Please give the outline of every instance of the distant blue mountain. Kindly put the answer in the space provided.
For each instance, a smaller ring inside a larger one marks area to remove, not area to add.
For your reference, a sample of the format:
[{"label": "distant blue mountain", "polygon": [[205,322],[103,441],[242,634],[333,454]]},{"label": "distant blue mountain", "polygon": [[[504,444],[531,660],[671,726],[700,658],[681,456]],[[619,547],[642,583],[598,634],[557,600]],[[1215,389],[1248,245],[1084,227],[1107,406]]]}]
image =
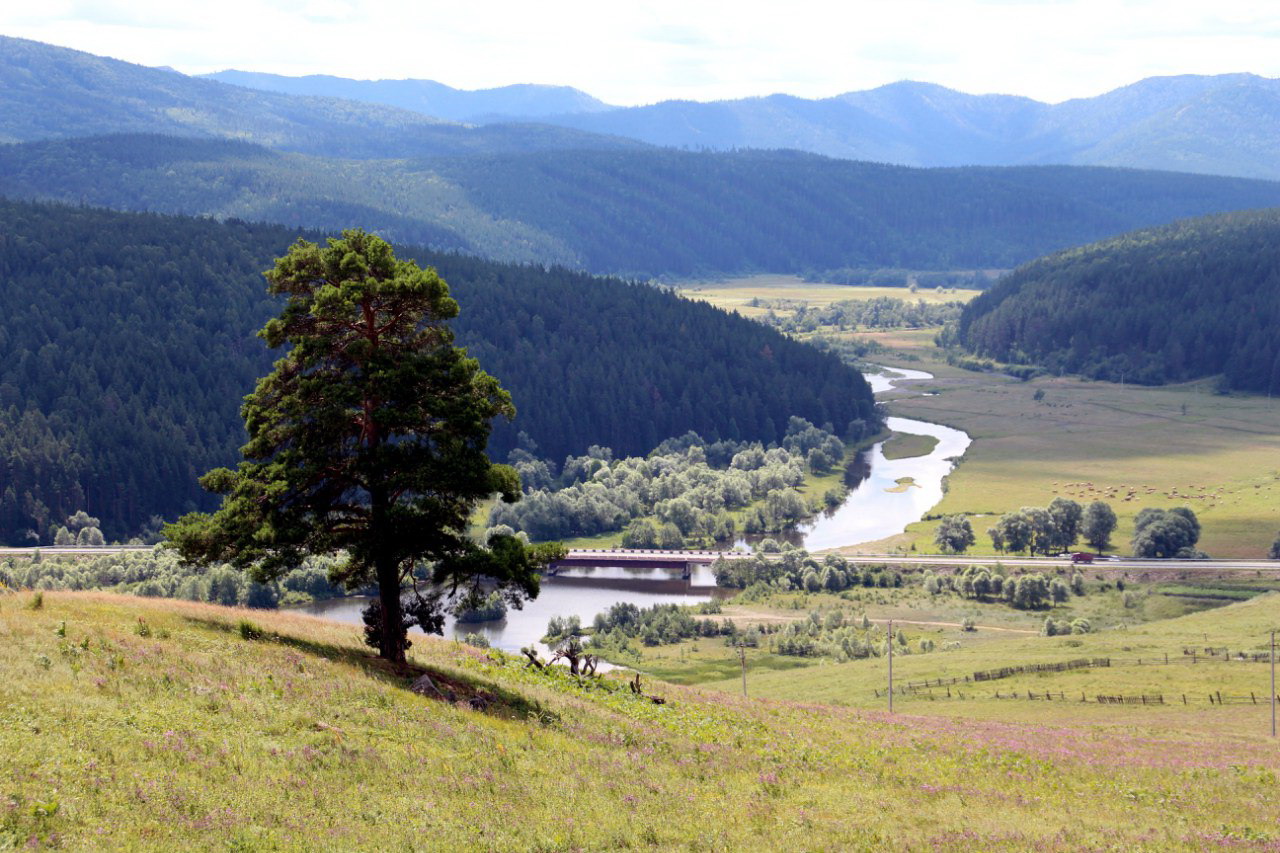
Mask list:
[{"label": "distant blue mountain", "polygon": [[295,95],[333,97],[397,107],[452,121],[471,122],[518,119],[533,120],[551,115],[597,112],[612,108],[574,87],[521,84],[472,91],[456,89],[432,80],[410,79],[368,81],[321,75],[295,77],[235,70],[226,70],[200,76],[243,87]]},{"label": "distant blue mountain", "polygon": [[1280,81],[1248,74],[1150,78],[1099,96],[1051,105],[1016,96],[966,94],[932,84],[903,82],[815,101],[784,95],[707,103],[669,101],[642,107],[542,117],[543,121],[587,131],[623,136],[657,145],[698,149],[759,148],[794,148],[830,156],[920,166],[1069,164],[1115,166],[1280,179]]},{"label": "distant blue mountain", "polygon": [[440,118],[473,122],[532,121],[670,147],[717,150],[740,148],[794,149],[843,158],[927,167],[973,165],[1101,165],[1280,179],[1280,81],[1249,74],[1149,78],[1096,97],[1077,99],[1051,105],[1020,96],[967,94],[929,83],[901,82],[815,101],[783,94],[709,103],[676,100],[638,107],[612,107],[573,88],[520,85],[473,92],[460,91],[429,80],[363,81],[321,76],[294,78],[227,70],[210,77],[245,87],[390,105]]},{"label": "distant blue mountain", "polygon": [[274,149],[345,158],[408,157],[573,148],[635,149],[641,144],[547,124],[521,123],[469,126],[430,117],[418,111],[334,97],[303,97],[230,85],[27,40],[0,36],[0,143],[124,133],[157,133],[189,137],[226,138],[255,142]]}]

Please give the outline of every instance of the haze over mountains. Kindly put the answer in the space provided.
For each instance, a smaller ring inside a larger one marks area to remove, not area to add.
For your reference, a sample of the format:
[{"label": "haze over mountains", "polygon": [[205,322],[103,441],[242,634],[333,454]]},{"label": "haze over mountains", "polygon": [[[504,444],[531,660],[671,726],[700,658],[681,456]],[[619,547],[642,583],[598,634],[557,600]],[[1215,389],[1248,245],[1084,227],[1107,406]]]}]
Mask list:
[{"label": "haze over mountains", "polygon": [[[1183,217],[1280,204],[1280,183],[1224,177],[1074,166],[915,168],[849,160],[851,152],[876,160],[960,163],[1110,157],[1174,162],[1189,171],[1221,154],[1235,172],[1276,172],[1274,111],[1264,103],[1275,82],[1253,77],[1154,79],[1100,98],[1049,107],[1023,98],[964,95],[937,87],[906,83],[818,102],[780,96],[716,104],[670,103],[635,109],[611,109],[577,90],[531,86],[464,93],[426,81],[360,81],[232,75],[243,82],[297,87],[301,94],[257,90],[29,41],[0,37],[0,142],[0,194],[336,230],[357,223],[395,240],[514,261],[559,264],[602,273],[665,277],[771,272],[814,274],[855,269],[961,270],[1011,267],[1047,252]],[[789,150],[682,151],[596,130],[648,134],[664,145],[827,147],[841,158]],[[468,117],[537,112],[539,121],[462,124],[423,114],[419,108]],[[1185,143],[1162,130],[1172,122],[1214,125]],[[1253,123],[1206,120],[1253,104]],[[648,119],[675,110],[685,118],[655,124]]]},{"label": "haze over mountains", "polygon": [[598,112],[614,108],[573,87],[529,84],[516,84],[485,90],[460,90],[432,80],[355,80],[327,75],[310,75],[299,77],[233,70],[228,70],[199,76],[233,85],[287,94],[342,98],[397,107],[452,121],[467,122],[508,121],[515,119],[539,119],[562,114]]},{"label": "haze over mountains", "polygon": [[1119,166],[1267,178],[1280,178],[1280,81],[1247,74],[1148,78],[1096,97],[1076,99],[1053,105],[1018,96],[967,94],[930,83],[901,82],[815,101],[783,94],[720,102],[668,101],[641,107],[611,107],[577,90],[564,87],[515,87],[464,93],[431,81],[357,81],[331,77],[293,78],[227,70],[209,77],[265,90],[340,97],[399,106],[443,118],[490,122],[528,119],[665,146],[719,150],[744,147],[797,149],[837,157],[918,166],[1063,164]]},{"label": "haze over mountains", "polygon": [[349,158],[421,156],[555,148],[636,148],[638,143],[547,125],[502,125],[467,127],[404,109],[335,98],[286,95],[219,83],[27,40],[0,36],[0,143],[118,133],[147,132],[183,136],[232,138],[251,141],[282,150]]}]

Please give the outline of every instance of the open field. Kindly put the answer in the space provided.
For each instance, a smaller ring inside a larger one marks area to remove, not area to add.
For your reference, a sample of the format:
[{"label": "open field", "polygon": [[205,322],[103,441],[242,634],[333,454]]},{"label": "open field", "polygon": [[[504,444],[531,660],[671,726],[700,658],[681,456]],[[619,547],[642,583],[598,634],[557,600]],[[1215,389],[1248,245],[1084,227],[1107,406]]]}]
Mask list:
[{"label": "open field", "polygon": [[[357,646],[353,628],[299,616],[94,594],[46,593],[40,610],[27,592],[0,596],[0,787],[0,846],[155,849],[429,849],[552,850],[651,847],[666,849],[1199,849],[1219,843],[1264,848],[1280,840],[1274,804],[1280,755],[1258,730],[1255,709],[1231,706],[1185,720],[1140,710],[1118,726],[1064,716],[1051,726],[937,716],[941,703],[909,702],[898,715],[816,704],[819,695],[862,697],[876,674],[831,666],[753,676],[752,687],[801,696],[804,703],[763,701],[650,682],[645,690],[666,698],[661,706],[634,695],[616,678],[580,685],[564,673],[542,674],[515,661],[450,643],[415,639],[413,674],[388,673]],[[458,702],[427,698],[406,690],[408,679],[427,670]],[[964,664],[963,652],[903,658],[906,670]],[[1172,646],[1174,637],[1129,639]],[[467,710],[468,698],[480,699],[486,710]],[[1239,623],[1261,628],[1256,612]]]},{"label": "open field", "polygon": [[[1086,596],[1073,595],[1065,602],[1045,609],[1021,610],[1002,602],[966,598],[950,591],[929,595],[915,578],[898,588],[852,588],[840,593],[775,593],[760,601],[735,601],[723,605],[723,618],[731,619],[740,630],[755,625],[775,629],[789,622],[807,619],[811,612],[843,611],[844,624],[858,624],[864,615],[882,630],[889,620],[906,635],[911,648],[919,650],[919,640],[930,639],[939,647],[950,641],[967,650],[982,649],[1015,638],[1040,637],[1046,616],[1065,623],[1084,618],[1096,632],[1125,631],[1142,624],[1174,618],[1279,591],[1280,580],[1232,580],[1201,582],[1128,583],[1124,590],[1116,588],[1114,577],[1099,581],[1086,569]],[[620,658],[616,661],[677,683],[696,684],[734,677],[739,673],[738,651],[721,638],[697,638],[673,645],[641,647],[639,657]],[[765,636],[759,649],[747,649],[748,664],[752,671],[826,666],[831,659],[774,654],[772,640]],[[964,631],[964,620],[971,620],[980,630]],[[996,661],[1005,653],[996,651]]]},{"label": "open field", "polygon": [[811,305],[824,306],[836,301],[861,300],[884,297],[914,301],[922,300],[929,303],[966,302],[982,291],[975,290],[947,289],[943,290],[919,288],[914,292],[905,287],[850,286],[807,282],[797,276],[779,275],[760,275],[715,282],[690,282],[676,285],[677,293],[688,298],[701,300],[731,311],[737,311],[744,316],[762,316],[768,312],[767,308],[754,307],[750,304],[754,299],[767,300],[787,299],[801,301]]},{"label": "open field", "polygon": [[[1273,593],[1227,607],[1090,634],[1055,637],[998,634],[979,628],[973,640],[952,651],[895,656],[896,708],[912,713],[965,718],[1050,723],[1121,724],[1152,731],[1165,728],[1202,733],[1205,737],[1269,733],[1269,674],[1266,662],[1226,660],[1222,652],[1266,652],[1269,630],[1280,630],[1280,594]],[[840,664],[829,664],[784,672],[749,671],[749,692],[762,697],[837,703],[866,708],[886,708],[887,659],[879,658]],[[1083,659],[1109,658],[1112,666],[1057,672],[1030,672],[984,682],[963,682],[965,675],[1001,668]],[[1097,696],[1162,697],[1165,704],[1127,705],[1098,704]],[[915,691],[901,690],[909,682],[958,678],[962,683]],[[704,685],[730,692],[740,690],[740,681],[729,678]],[[1232,703],[1222,706],[1210,701],[1210,694],[1228,697]],[[1027,691],[1041,698],[1027,699]]]},{"label": "open field", "polygon": [[[994,553],[985,531],[1001,513],[1027,506],[1045,506],[1058,494],[1085,503],[1099,498],[1112,504],[1121,521],[1112,544],[1126,554],[1134,516],[1143,507],[1189,506],[1198,514],[1204,528],[1199,548],[1216,557],[1263,558],[1280,531],[1280,399],[1213,393],[1211,380],[1172,386],[1148,387],[1086,381],[1068,377],[1046,377],[1024,382],[1002,375],[971,372],[947,364],[933,341],[935,330],[858,331],[856,337],[878,341],[887,351],[874,357],[878,363],[928,370],[936,379],[909,383],[910,391],[883,395],[893,414],[941,423],[966,431],[974,440],[957,470],[948,477],[948,493],[930,515],[968,513],[978,538],[974,553]],[[911,525],[905,534],[849,550],[878,551],[901,549],[933,554],[936,520]],[[768,287],[746,280],[715,286],[714,297],[727,305],[761,295]],[[813,298],[820,305],[826,291],[815,291]],[[799,289],[789,298],[805,298]]]},{"label": "open field", "polygon": [[[1026,505],[1043,506],[1059,495],[1085,503],[1101,498],[1114,506],[1121,523],[1112,541],[1122,550],[1132,535],[1132,519],[1142,507],[1188,506],[1196,512],[1204,529],[1199,547],[1216,557],[1263,557],[1280,531],[1280,400],[1213,394],[1206,383],[1149,388],[1048,377],[1025,383],[975,375],[941,378],[926,385],[938,394],[894,400],[892,411],[966,430],[975,440],[948,482],[948,492],[932,514],[971,514],[979,549],[991,550],[985,531],[999,514]],[[931,551],[933,525],[927,522],[909,527],[907,542]]]}]

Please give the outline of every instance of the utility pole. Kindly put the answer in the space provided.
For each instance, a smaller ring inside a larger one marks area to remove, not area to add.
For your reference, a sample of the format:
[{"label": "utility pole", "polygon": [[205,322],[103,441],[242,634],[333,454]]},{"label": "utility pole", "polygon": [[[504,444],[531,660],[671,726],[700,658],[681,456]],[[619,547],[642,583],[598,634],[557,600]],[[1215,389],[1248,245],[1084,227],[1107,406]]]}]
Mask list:
[{"label": "utility pole", "polygon": [[889,713],[893,713],[893,635],[892,620],[888,620],[888,634],[887,638],[888,644],[888,697]]},{"label": "utility pole", "polygon": [[741,640],[738,647],[740,660],[742,679],[742,695],[747,698],[746,660],[745,662],[745,644]]}]

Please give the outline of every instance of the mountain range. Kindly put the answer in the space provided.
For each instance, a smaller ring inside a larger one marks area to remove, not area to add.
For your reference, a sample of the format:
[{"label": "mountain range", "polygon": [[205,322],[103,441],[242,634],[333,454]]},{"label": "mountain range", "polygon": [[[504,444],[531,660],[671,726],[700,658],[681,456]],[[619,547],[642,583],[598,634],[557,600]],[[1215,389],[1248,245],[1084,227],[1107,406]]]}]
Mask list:
[{"label": "mountain range", "polygon": [[[1082,139],[1137,121],[1155,122],[1182,104],[1197,85],[1205,103],[1220,104],[1228,78],[1181,78],[1141,85],[1102,100],[1047,107],[1025,99],[970,96],[909,83],[816,103],[783,96],[722,104],[667,104],[638,110],[610,109],[576,90],[522,87],[466,93],[422,81],[353,82],[341,92],[423,105],[446,102],[453,114],[474,116],[504,109],[545,111],[538,121],[467,123],[448,121],[397,105],[329,96],[339,78],[307,78],[304,94],[263,91],[24,40],[0,37],[0,143],[0,194],[136,210],[215,216],[331,230],[359,224],[395,240],[511,261],[556,264],[597,272],[656,278],[770,272],[856,277],[866,269],[967,270],[1011,267],[1047,252],[1187,216],[1280,205],[1280,182],[1099,167],[1030,165],[917,168],[788,150],[685,151],[594,130],[557,126],[551,120],[624,122],[669,109],[688,110],[687,132],[696,127],[707,109],[724,117],[722,143],[732,148],[749,135],[732,135],[734,111],[758,116],[757,107],[810,113],[835,128],[853,109],[866,129],[858,144],[898,153],[876,159],[921,160],[925,141],[955,162],[981,161],[994,139],[1035,139],[1018,149],[1020,159],[1051,159],[1046,110],[1075,109],[1076,119],[1061,124]],[[752,134],[774,133],[773,142],[803,148],[805,124],[760,118]],[[1274,146],[1263,111],[1237,152]],[[1251,92],[1272,82],[1241,76],[1239,90]],[[1216,144],[1208,134],[1192,134],[1201,152]],[[547,114],[568,104],[579,112]]]},{"label": "mountain range", "polygon": [[547,124],[504,124],[472,126],[445,121],[407,109],[332,97],[289,95],[225,84],[28,40],[0,36],[0,142],[20,142],[44,139],[141,132],[250,141],[281,150],[348,158],[401,157],[567,148],[637,148],[641,143]]},{"label": "mountain range", "polygon": [[1246,74],[1152,77],[1098,96],[1049,104],[1018,96],[968,94],[930,83],[905,82],[813,100],[783,94],[708,103],[676,100],[638,107],[611,107],[579,91],[565,87],[516,87],[465,93],[431,81],[357,81],[331,77],[294,78],[230,71],[210,76],[247,87],[388,104],[443,118],[493,122],[529,120],[663,146],[715,150],[740,148],[795,149],[836,157],[917,166],[1070,164],[1114,166],[1280,179],[1280,80]]},{"label": "mountain range", "polygon": [[366,81],[325,75],[294,77],[256,72],[227,70],[199,76],[241,87],[286,94],[338,98],[396,107],[451,121],[477,123],[540,119],[563,114],[600,112],[615,108],[573,87],[518,84],[483,90],[460,90],[435,81],[415,79]]}]

